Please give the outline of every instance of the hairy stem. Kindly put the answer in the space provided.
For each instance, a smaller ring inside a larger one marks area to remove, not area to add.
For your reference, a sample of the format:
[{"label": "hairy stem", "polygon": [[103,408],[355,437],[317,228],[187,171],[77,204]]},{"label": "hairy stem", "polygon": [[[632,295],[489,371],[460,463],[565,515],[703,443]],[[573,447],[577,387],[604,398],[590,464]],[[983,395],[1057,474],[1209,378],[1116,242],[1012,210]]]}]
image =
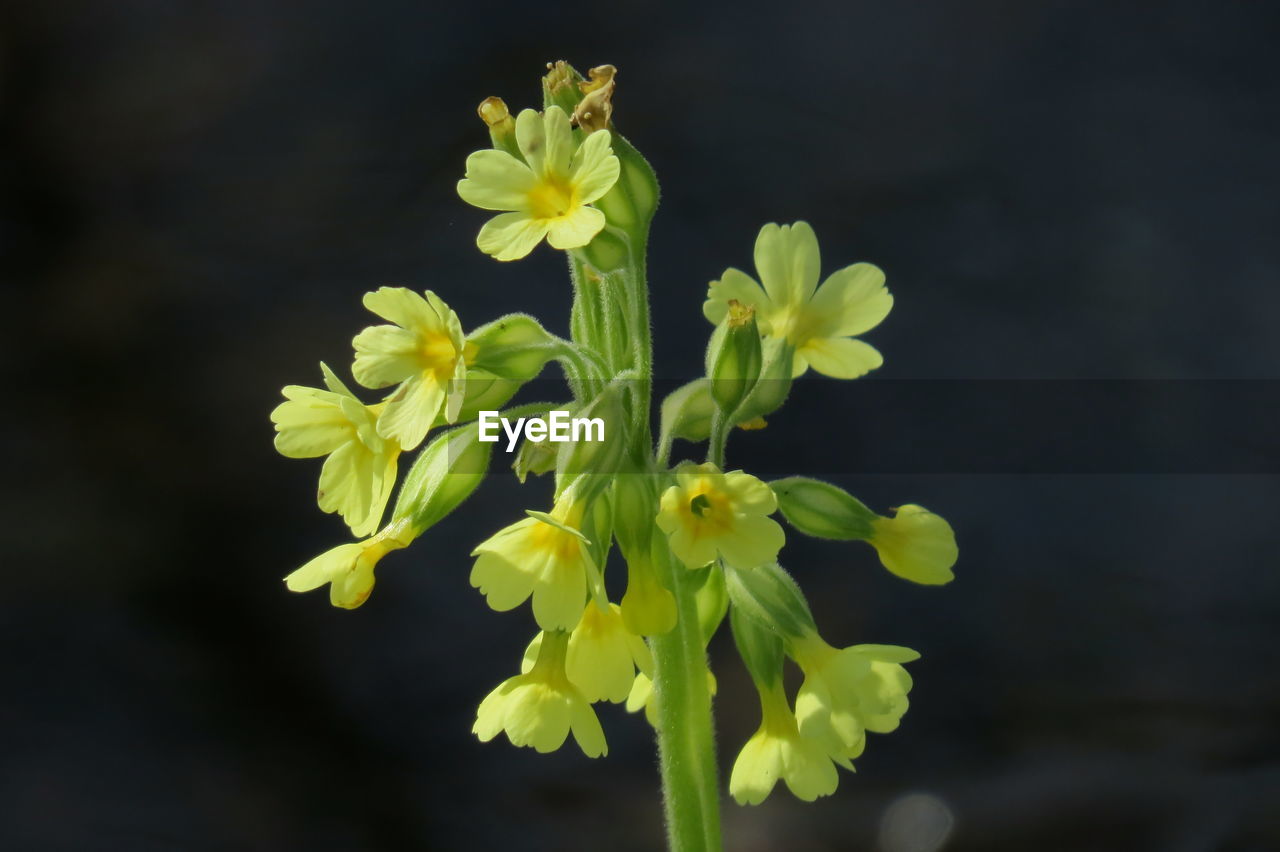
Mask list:
[{"label": "hairy stem", "polygon": [[676,626],[666,634],[653,637],[654,680],[657,702],[657,729],[668,839],[671,852],[709,852],[722,849],[719,818],[719,791],[707,661],[699,623],[692,574],[667,556],[658,565],[660,580],[675,594],[678,616]]}]

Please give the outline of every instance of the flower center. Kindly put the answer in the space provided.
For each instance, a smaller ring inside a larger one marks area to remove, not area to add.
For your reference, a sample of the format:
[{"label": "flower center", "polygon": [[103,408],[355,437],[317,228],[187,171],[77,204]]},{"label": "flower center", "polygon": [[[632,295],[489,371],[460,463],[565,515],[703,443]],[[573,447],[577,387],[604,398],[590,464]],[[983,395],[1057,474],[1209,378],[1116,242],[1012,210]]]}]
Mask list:
[{"label": "flower center", "polygon": [[454,372],[457,356],[457,352],[450,337],[445,334],[428,333],[423,335],[419,349],[419,355],[423,371],[432,373],[439,377],[449,378]]},{"label": "flower center", "polygon": [[536,219],[555,219],[567,216],[578,206],[575,189],[558,176],[547,175],[529,191],[528,200],[531,214]]}]

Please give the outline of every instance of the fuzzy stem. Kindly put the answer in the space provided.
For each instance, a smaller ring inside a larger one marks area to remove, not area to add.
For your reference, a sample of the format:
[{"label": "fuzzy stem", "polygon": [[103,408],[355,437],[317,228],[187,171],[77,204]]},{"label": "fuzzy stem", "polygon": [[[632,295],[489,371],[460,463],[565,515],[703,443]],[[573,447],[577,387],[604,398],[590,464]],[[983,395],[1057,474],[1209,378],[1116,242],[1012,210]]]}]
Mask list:
[{"label": "fuzzy stem", "polygon": [[674,852],[711,852],[722,849],[719,818],[719,792],[707,660],[700,629],[692,574],[667,556],[658,567],[660,579],[675,595],[678,619],[674,629],[651,640],[655,666],[654,679],[657,701],[657,730],[669,847]]}]

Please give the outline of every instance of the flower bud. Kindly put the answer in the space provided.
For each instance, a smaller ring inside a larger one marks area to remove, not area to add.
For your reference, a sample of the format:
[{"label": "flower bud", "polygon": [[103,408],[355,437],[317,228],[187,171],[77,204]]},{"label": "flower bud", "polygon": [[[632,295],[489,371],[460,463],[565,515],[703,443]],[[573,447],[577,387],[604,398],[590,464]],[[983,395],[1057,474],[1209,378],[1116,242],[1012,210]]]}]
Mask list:
[{"label": "flower bud", "polygon": [[441,520],[469,497],[485,476],[490,458],[492,444],[479,442],[477,424],[470,424],[439,435],[421,452],[404,480],[392,516],[393,522],[406,520],[418,535]]},{"label": "flower bud", "polygon": [[524,380],[532,379],[541,371],[544,365],[558,353],[559,341],[542,327],[536,319],[524,314],[509,314],[472,331],[467,337],[467,348],[471,355],[469,365],[502,378]]},{"label": "flower bud", "polygon": [[627,444],[625,413],[622,403],[623,387],[617,383],[611,383],[596,397],[573,414],[573,430],[571,440],[561,443],[556,457],[557,495],[571,482],[584,475],[593,475],[591,490],[608,485],[619,470]]},{"label": "flower bud", "polygon": [[793,579],[775,561],[749,570],[742,570],[726,565],[726,585],[733,607],[782,638],[802,637],[816,632],[816,625],[803,593]]},{"label": "flower bud", "polygon": [[559,60],[547,64],[547,74],[542,77],[542,85],[544,100],[544,108],[557,105],[568,115],[573,116],[584,96],[578,85],[584,81],[580,73],[564,60]]},{"label": "flower bud", "polygon": [[908,504],[893,510],[895,514],[894,518],[878,517],[871,522],[873,531],[869,541],[877,550],[882,565],[892,573],[906,580],[927,585],[940,585],[948,583],[954,579],[952,568],[958,557],[958,548],[953,530],[946,520],[918,505]]},{"label": "flower bud", "polygon": [[511,466],[518,480],[523,484],[530,473],[539,476],[555,469],[557,450],[548,440],[533,441],[526,438],[522,443]]},{"label": "flower bud", "polygon": [[784,656],[782,640],[773,632],[736,606],[730,612],[731,627],[735,645],[753,681],[759,688],[766,689],[781,683]]},{"label": "flower bud", "polygon": [[477,110],[479,115],[489,129],[491,141],[495,149],[502,150],[523,161],[523,156],[519,150],[515,135],[515,122],[505,102],[499,97],[491,96],[482,101]]},{"label": "flower bud", "polygon": [[800,532],[818,538],[841,540],[870,540],[873,534],[873,523],[878,516],[846,491],[832,484],[804,477],[797,476],[771,482],[770,485],[778,499],[778,505],[785,519]]},{"label": "flower bud", "polygon": [[737,422],[747,422],[770,414],[778,409],[785,401],[791,388],[793,376],[792,366],[794,357],[794,347],[783,338],[769,337],[762,341],[762,365],[757,380],[733,416]]},{"label": "flower bud", "polygon": [[695,442],[706,440],[709,436],[712,417],[717,406],[712,396],[710,380],[703,378],[684,385],[669,394],[661,403],[661,433]]},{"label": "flower bud", "polygon": [[729,300],[727,313],[721,334],[712,336],[712,347],[708,353],[711,395],[725,416],[732,419],[738,407],[760,377],[762,356],[761,341],[753,306],[745,306],[736,300]]}]

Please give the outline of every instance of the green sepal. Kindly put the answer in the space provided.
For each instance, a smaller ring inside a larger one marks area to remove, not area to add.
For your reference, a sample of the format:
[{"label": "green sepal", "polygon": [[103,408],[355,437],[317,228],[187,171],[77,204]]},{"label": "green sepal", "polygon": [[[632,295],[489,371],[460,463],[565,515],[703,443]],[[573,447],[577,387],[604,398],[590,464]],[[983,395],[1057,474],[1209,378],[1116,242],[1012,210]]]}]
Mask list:
[{"label": "green sepal", "polygon": [[712,335],[712,343],[708,351],[708,377],[711,381],[711,396],[725,416],[733,421],[736,410],[760,377],[762,362],[761,340],[753,308],[743,308],[734,302],[717,332]]},{"label": "green sepal", "polygon": [[699,624],[704,646],[709,643],[719,628],[729,608],[729,602],[724,573],[714,565],[699,570],[705,574],[695,592],[695,602],[697,607]]},{"label": "green sepal", "polygon": [[760,376],[733,416],[735,422],[740,423],[768,415],[780,408],[789,394],[793,380],[792,374],[794,357],[794,347],[784,339],[769,337],[762,341],[762,361]]},{"label": "green sepal", "polygon": [[756,619],[745,613],[736,604],[730,611],[730,621],[734,641],[740,656],[757,688],[764,690],[777,686],[781,683],[784,657],[782,640],[773,632],[759,623]]},{"label": "green sepal", "polygon": [[594,432],[589,425],[584,431],[584,440],[561,442],[557,451],[556,468],[557,496],[570,484],[580,477],[589,476],[602,485],[607,485],[619,470],[623,461],[627,443],[626,415],[621,399],[624,389],[620,383],[610,383],[592,400],[572,413],[570,421],[581,418],[602,423],[603,441],[586,440]]},{"label": "green sepal", "polygon": [[869,540],[874,534],[872,523],[878,516],[853,496],[835,485],[810,478],[795,476],[771,482],[770,486],[777,497],[779,508],[788,523],[803,534],[819,538],[839,540]]},{"label": "green sepal", "polygon": [[471,367],[502,378],[526,381],[537,376],[548,361],[558,355],[562,344],[555,336],[546,331],[536,319],[526,314],[514,313],[502,317],[476,329],[467,336],[467,343],[475,347]]},{"label": "green sepal", "polygon": [[529,516],[541,522],[554,527],[559,530],[570,534],[578,538],[586,544],[590,545],[591,541],[584,533],[565,524],[556,519],[546,512],[525,509],[525,513]]},{"label": "green sepal", "polygon": [[703,377],[683,385],[666,396],[661,405],[661,419],[660,434],[668,439],[677,437],[694,442],[704,441],[709,437],[712,419],[716,410],[716,404],[711,393],[711,382]]},{"label": "green sepal", "polygon": [[726,586],[731,602],[735,608],[784,639],[807,636],[816,632],[816,624],[802,591],[790,575],[775,562],[746,570],[725,566]]},{"label": "green sepal", "polygon": [[418,456],[402,483],[392,515],[393,522],[407,519],[419,534],[438,522],[469,497],[484,478],[490,461],[492,444],[478,441],[478,428],[474,423],[437,435]]}]

